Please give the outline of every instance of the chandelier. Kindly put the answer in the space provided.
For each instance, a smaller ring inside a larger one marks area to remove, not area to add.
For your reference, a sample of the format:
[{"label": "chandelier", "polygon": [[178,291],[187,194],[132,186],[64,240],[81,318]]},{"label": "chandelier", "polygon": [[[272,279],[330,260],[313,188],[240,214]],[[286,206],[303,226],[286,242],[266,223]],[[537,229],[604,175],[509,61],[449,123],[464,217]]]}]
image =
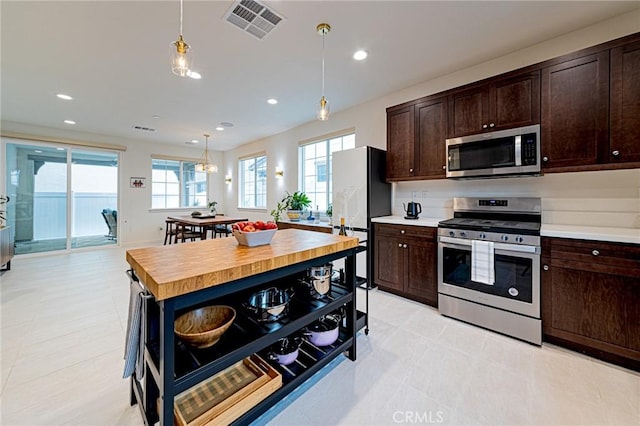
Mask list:
[{"label": "chandelier", "polygon": [[217,173],[218,171],[218,166],[215,164],[209,161],[208,144],[208,138],[211,136],[208,134],[204,134],[205,138],[205,148],[204,152],[199,161],[195,166],[195,170],[198,172]]},{"label": "chandelier", "polygon": [[172,65],[172,72],[177,75],[182,77],[189,76],[190,72],[190,68],[192,65],[190,46],[184,41],[182,33],[183,27],[183,0],[180,0],[180,31],[178,40],[172,43],[171,47]]},{"label": "chandelier", "polygon": [[330,106],[324,95],[325,91],[325,35],[329,33],[331,29],[330,25],[326,23],[322,23],[317,25],[316,30],[322,37],[323,42],[322,55],[322,97],[319,104],[317,112],[317,118],[322,121],[328,120],[330,112]]}]

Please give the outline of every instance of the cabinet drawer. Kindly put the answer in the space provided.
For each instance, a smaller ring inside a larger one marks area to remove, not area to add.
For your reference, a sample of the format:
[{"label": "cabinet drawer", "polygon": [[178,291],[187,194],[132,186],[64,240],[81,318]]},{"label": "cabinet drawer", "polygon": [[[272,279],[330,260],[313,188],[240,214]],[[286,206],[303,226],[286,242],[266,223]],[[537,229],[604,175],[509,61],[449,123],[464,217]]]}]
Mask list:
[{"label": "cabinet drawer", "polygon": [[435,240],[436,228],[408,225],[375,224],[376,235],[379,236],[402,237],[416,237],[431,240]]},{"label": "cabinet drawer", "polygon": [[550,257],[552,265],[560,266],[567,265],[572,268],[631,277],[640,277],[640,246],[632,244],[613,243],[587,240],[579,240],[556,238],[542,238],[542,255]]}]

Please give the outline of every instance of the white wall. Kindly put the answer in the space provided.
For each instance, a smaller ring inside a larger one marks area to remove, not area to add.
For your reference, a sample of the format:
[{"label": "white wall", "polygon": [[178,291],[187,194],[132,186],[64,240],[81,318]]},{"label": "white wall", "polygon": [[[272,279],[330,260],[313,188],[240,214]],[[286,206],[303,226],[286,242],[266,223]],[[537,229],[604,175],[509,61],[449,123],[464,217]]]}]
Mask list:
[{"label": "white wall", "polygon": [[[325,122],[314,121],[277,135],[265,138],[224,153],[213,152],[213,158],[220,166],[220,173],[212,175],[209,198],[219,202],[219,211],[229,215],[247,216],[251,219],[270,219],[269,212],[283,196],[285,190],[294,191],[298,188],[298,142],[338,131],[355,127],[357,146],[369,145],[386,149],[386,108],[395,105],[535,63],[640,31],[640,11],[634,11],[490,61],[422,83],[334,114]],[[615,219],[613,224],[640,226],[638,218],[640,194],[639,172],[634,170],[551,175],[537,178],[505,179],[498,181],[423,181],[394,184],[396,198],[393,209],[400,211],[402,201],[410,198],[413,191],[427,191],[423,207],[427,207],[427,214],[439,217],[450,215],[450,201],[452,197],[478,194],[489,195],[511,194],[516,195],[538,195],[544,198],[544,223],[570,223],[578,218],[589,223]],[[15,123],[2,122],[2,130],[37,136],[126,145],[128,150],[121,154],[120,177],[120,242],[124,245],[156,244],[164,236],[159,229],[167,215],[177,211],[150,211],[150,186],[141,190],[129,189],[129,176],[151,176],[151,154],[173,155],[198,159],[202,152],[202,147],[182,147],[131,139],[126,140],[107,136],[39,127]],[[260,211],[237,211],[237,161],[240,156],[266,151],[268,159],[268,209]],[[274,173],[276,164],[285,170],[284,178],[276,179]],[[232,184],[224,184],[224,174],[232,174]],[[0,194],[4,189],[4,169],[0,175]],[[313,102],[308,108],[315,108]]]},{"label": "white wall", "polygon": [[[268,213],[282,197],[284,190],[296,191],[298,163],[297,152],[298,142],[355,126],[357,146],[368,145],[386,149],[386,108],[392,106],[516,69],[640,31],[640,9],[475,66],[422,83],[334,114],[325,122],[315,121],[224,153],[228,171],[234,173],[233,183],[227,186],[225,202],[230,215],[240,214],[255,218],[269,218]],[[598,173],[590,172],[551,175],[535,178],[453,182],[443,180],[394,183],[394,213],[402,213],[402,202],[410,199],[413,191],[421,192],[418,201],[424,202],[429,216],[438,217],[451,216],[451,197],[460,196],[510,194],[514,196],[534,195],[544,197],[544,223],[571,223],[577,218],[588,224],[602,224],[615,217],[612,225],[639,227],[640,195],[638,171],[610,171]],[[237,159],[244,155],[265,150],[269,162],[267,211],[239,211],[233,207],[237,205]],[[276,164],[285,169],[285,178],[277,181],[272,173]],[[621,215],[609,216],[600,210],[601,198],[607,198],[606,209],[615,214],[620,209]],[[422,190],[430,194],[422,200]],[[573,197],[574,201],[564,201],[566,197]]]},{"label": "white wall", "polygon": [[[61,139],[126,146],[127,150],[120,154],[119,181],[120,202],[118,207],[119,227],[119,242],[122,246],[155,244],[164,239],[164,231],[159,229],[164,226],[165,217],[172,214],[187,214],[194,209],[175,209],[151,210],[151,154],[159,154],[197,160],[202,155],[203,147],[179,146],[132,139],[123,139],[101,135],[34,126],[10,122],[2,122],[2,132],[13,132],[37,137]],[[223,212],[225,207],[222,195],[224,173],[210,174],[209,189],[209,199],[219,201],[218,211]],[[146,188],[140,189],[130,188],[129,177],[147,177]],[[210,158],[219,165],[223,165],[224,159],[222,152],[210,151]],[[0,174],[4,182],[5,170],[2,162]],[[4,154],[4,137],[0,149]],[[0,193],[4,193],[4,185],[1,185]]]}]

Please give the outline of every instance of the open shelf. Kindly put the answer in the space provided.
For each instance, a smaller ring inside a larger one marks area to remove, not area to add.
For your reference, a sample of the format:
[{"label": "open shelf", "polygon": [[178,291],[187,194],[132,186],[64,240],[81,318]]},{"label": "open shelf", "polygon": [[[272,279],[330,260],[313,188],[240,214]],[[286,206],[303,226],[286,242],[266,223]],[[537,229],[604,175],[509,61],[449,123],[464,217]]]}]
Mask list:
[{"label": "open shelf", "polygon": [[[282,366],[274,361],[266,361],[282,375],[283,381],[283,386],[239,418],[232,424],[237,425],[247,425],[269,409],[272,405],[280,400],[312,376],[331,361],[349,348],[353,342],[353,338],[348,336],[346,330],[341,329],[338,340],[332,345],[321,347],[317,347],[306,340],[301,346],[298,358],[294,363],[287,366]],[[259,355],[264,359],[268,359],[268,348]]]},{"label": "open shelf", "polygon": [[[253,318],[250,312],[241,307],[236,308],[236,319],[230,328],[224,333],[219,342],[209,348],[199,349],[188,346],[176,338],[175,353],[175,381],[176,392],[181,392],[196,384],[204,378],[209,376],[214,372],[225,368],[237,361],[260,351],[277,339],[293,334],[316,320],[319,316],[328,314],[340,308],[353,300],[353,294],[341,288],[335,287],[324,299],[306,299],[295,297],[289,302],[289,313],[277,321],[269,322],[260,322]],[[160,346],[159,341],[153,340],[146,346],[149,356],[148,363],[153,375],[157,380],[160,376],[159,371]]]}]

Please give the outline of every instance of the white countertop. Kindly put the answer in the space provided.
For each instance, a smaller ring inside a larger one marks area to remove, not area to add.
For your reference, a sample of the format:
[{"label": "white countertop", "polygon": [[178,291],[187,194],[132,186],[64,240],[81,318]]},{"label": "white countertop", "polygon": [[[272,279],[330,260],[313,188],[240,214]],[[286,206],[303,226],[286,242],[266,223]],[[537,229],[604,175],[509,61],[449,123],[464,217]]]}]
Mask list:
[{"label": "white countertop", "polygon": [[[546,237],[553,237],[590,240],[623,243],[640,244],[640,229],[636,228],[593,227],[589,226],[561,225],[542,224],[541,229],[541,236]],[[382,223],[402,225],[408,225],[432,227],[437,227],[439,222],[448,218],[440,218],[420,217],[416,220],[412,220],[406,219],[402,216],[385,216],[370,219],[375,223]]]},{"label": "white countertop", "polygon": [[542,224],[541,231],[541,236],[591,240],[626,243],[640,244],[640,229],[636,228],[593,227],[589,226],[558,225]]},{"label": "white countertop", "polygon": [[403,225],[409,225],[431,227],[437,227],[439,222],[448,218],[440,218],[420,217],[415,220],[408,219],[404,219],[404,216],[386,216],[382,217],[371,218],[371,222],[378,223],[394,224]]}]

